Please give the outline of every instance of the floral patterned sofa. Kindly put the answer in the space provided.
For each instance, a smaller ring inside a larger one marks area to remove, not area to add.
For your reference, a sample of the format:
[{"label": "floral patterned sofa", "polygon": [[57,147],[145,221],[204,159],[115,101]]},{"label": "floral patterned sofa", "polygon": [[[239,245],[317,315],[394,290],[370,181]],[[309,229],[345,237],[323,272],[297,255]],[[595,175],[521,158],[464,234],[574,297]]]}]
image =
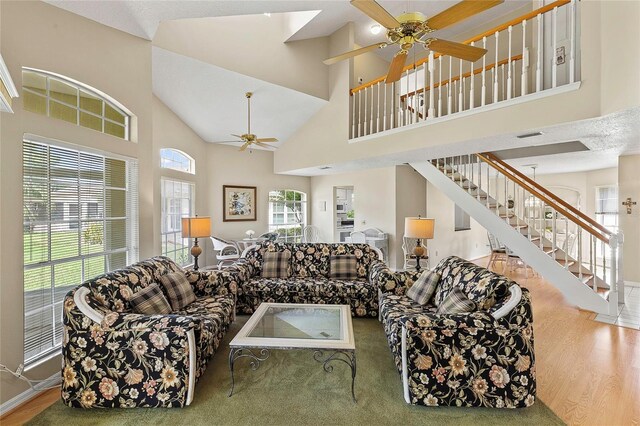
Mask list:
[{"label": "floral patterned sofa", "polygon": [[234,317],[237,284],[243,272],[233,267],[220,271],[185,271],[197,297],[196,301],[188,305],[184,310],[167,315],[148,316],[132,313],[128,298],[138,290],[158,280],[159,276],[182,269],[170,259],[165,257],[155,257],[121,269],[99,276],[84,283],[67,294],[64,300],[63,318],[62,367],[62,398],[64,403],[73,407],[180,407],[191,404],[195,384],[206,368],[208,359],[214,354]]},{"label": "floral patterned sofa", "polygon": [[[244,270],[244,275],[249,278],[241,283],[238,290],[237,313],[250,314],[263,302],[297,303],[350,304],[353,317],[378,317],[378,289],[375,278],[379,270],[388,270],[387,266],[380,260],[381,256],[380,251],[366,244],[292,243],[266,242],[252,247],[245,251],[243,258],[236,262],[235,266]],[[262,278],[261,274],[264,251],[287,251],[291,251],[291,276],[287,278]],[[349,255],[356,255],[358,279],[351,280],[329,279],[330,255]]]},{"label": "floral patterned sofa", "polygon": [[418,274],[414,272],[396,273],[385,277],[388,291],[380,293],[380,314],[395,363],[402,377],[404,396],[406,403],[433,406],[474,406],[504,408],[530,407],[535,401],[536,387],[533,329],[531,302],[528,290],[507,278],[459,258],[453,256],[442,260],[433,271],[442,274],[434,301],[441,302],[455,285],[460,287],[469,299],[477,303],[478,311],[461,314],[435,314],[436,308],[431,302],[426,306],[419,305],[405,295],[406,289],[412,285]]}]

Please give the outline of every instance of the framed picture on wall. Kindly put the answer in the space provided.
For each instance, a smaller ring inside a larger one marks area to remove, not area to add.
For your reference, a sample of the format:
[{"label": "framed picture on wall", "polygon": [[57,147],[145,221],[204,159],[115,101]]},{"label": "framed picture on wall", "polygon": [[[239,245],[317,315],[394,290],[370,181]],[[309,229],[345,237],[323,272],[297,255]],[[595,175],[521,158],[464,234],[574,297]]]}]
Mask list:
[{"label": "framed picture on wall", "polygon": [[257,221],[256,208],[256,186],[223,185],[223,222],[234,221]]}]

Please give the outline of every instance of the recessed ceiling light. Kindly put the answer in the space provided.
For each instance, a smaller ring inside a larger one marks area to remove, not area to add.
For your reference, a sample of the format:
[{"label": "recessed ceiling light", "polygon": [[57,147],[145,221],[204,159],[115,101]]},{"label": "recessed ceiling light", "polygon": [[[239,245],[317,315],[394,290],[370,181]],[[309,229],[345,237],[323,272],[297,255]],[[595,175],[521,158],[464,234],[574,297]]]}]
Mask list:
[{"label": "recessed ceiling light", "polygon": [[263,13],[264,16],[271,17],[271,13],[267,12]]},{"label": "recessed ceiling light", "polygon": [[533,132],[535,133],[531,133],[520,135],[518,135],[517,138],[526,138],[538,136],[542,135],[542,133],[540,132]]},{"label": "recessed ceiling light", "polygon": [[375,25],[371,25],[370,29],[371,33],[375,35],[379,34],[382,28],[381,25],[377,24],[373,24]]}]

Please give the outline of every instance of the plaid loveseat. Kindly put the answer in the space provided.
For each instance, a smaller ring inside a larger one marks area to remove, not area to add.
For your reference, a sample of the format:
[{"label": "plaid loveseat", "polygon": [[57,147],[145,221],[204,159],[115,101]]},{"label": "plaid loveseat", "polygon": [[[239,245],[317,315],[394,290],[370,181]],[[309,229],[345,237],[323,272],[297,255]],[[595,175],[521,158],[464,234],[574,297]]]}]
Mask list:
[{"label": "plaid loveseat", "polygon": [[67,294],[63,304],[62,381],[62,401],[69,406],[86,408],[101,407],[181,407],[191,403],[196,382],[205,370],[209,359],[215,352],[234,317],[237,284],[242,272],[235,268],[228,268],[223,271],[185,271],[197,297],[196,301],[186,306],[184,310],[167,315],[143,315],[132,313],[128,298],[139,290],[154,282],[161,276],[182,269],[168,257],[155,257],[121,269],[99,276],[84,283]]},{"label": "plaid loveseat", "polygon": [[[290,303],[350,304],[353,317],[378,317],[378,287],[375,278],[379,270],[388,270],[386,265],[380,260],[378,252],[368,244],[312,243],[294,243],[266,242],[253,247],[234,265],[244,271],[245,281],[241,282],[238,290],[237,313],[250,314],[263,302]],[[263,256],[266,251],[290,252],[290,276],[286,278],[261,278]],[[356,259],[357,279],[330,279],[330,256],[354,255]]]},{"label": "plaid loveseat", "polygon": [[[390,292],[380,293],[380,314],[395,363],[402,378],[406,403],[433,406],[473,406],[503,408],[527,407],[535,402],[536,385],[533,328],[531,302],[528,290],[507,278],[452,255],[442,260],[434,270],[441,275],[439,286],[431,302],[425,306],[416,303],[404,294],[418,276],[415,272],[386,275],[386,279]],[[461,288],[468,298],[478,305],[478,311],[462,314],[436,314],[436,304],[441,303],[454,286]]]}]

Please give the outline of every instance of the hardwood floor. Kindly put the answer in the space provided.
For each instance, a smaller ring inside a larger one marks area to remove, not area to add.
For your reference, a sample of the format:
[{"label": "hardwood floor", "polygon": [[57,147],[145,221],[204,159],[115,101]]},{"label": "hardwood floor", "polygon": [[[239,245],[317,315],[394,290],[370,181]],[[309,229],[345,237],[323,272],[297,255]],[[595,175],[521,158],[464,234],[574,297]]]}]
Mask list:
[{"label": "hardwood floor", "polygon": [[[533,300],[538,392],[538,397],[569,425],[640,425],[640,331],[593,321],[594,313],[579,310],[566,303],[559,291],[538,276],[525,278],[524,269],[519,269],[508,275],[531,291]],[[43,394],[1,419],[2,425],[23,424],[58,399],[58,389]],[[476,262],[485,267],[488,257]],[[502,271],[499,263],[498,272]]]}]

